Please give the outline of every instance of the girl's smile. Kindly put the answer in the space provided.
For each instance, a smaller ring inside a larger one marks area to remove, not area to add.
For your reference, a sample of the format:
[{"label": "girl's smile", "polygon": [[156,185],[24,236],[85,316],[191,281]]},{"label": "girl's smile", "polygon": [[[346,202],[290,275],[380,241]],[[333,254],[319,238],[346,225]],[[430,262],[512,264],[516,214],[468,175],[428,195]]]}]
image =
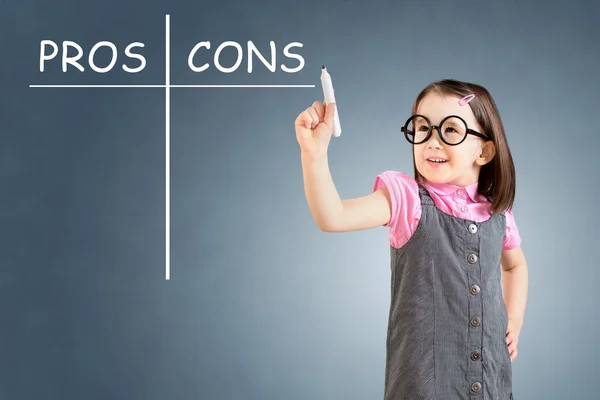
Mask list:
[{"label": "girl's smile", "polygon": [[448,159],[447,157],[439,156],[429,156],[431,157],[427,157],[426,161],[427,161],[429,166],[433,168],[439,168],[447,164],[449,160]]}]

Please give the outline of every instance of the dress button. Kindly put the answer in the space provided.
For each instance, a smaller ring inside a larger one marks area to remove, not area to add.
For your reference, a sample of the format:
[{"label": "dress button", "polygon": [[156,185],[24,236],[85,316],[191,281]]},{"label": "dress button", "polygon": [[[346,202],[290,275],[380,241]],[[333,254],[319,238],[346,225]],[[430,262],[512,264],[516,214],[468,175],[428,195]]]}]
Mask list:
[{"label": "dress button", "polygon": [[458,192],[458,194],[462,196],[463,194],[464,196],[464,190],[463,189],[459,189]]},{"label": "dress button", "polygon": [[466,206],[462,206],[460,210],[463,212],[467,212],[468,208]]},{"label": "dress button", "polygon": [[471,390],[474,392],[479,392],[481,390],[482,386],[480,382],[474,382],[471,386]]},{"label": "dress button", "polygon": [[481,323],[481,321],[479,317],[473,317],[471,320],[471,326],[476,327],[480,325]]},{"label": "dress button", "polygon": [[476,361],[480,359],[481,357],[481,355],[479,351],[473,351],[471,354],[471,359],[474,361]]},{"label": "dress button", "polygon": [[477,284],[473,284],[470,289],[470,293],[474,295],[480,293],[480,288]]},{"label": "dress button", "polygon": [[475,233],[476,233],[478,229],[477,227],[478,226],[474,224],[470,224],[468,228],[470,233],[474,234]]},{"label": "dress button", "polygon": [[467,261],[471,264],[473,264],[477,262],[477,255],[475,254],[469,254],[467,258]]}]

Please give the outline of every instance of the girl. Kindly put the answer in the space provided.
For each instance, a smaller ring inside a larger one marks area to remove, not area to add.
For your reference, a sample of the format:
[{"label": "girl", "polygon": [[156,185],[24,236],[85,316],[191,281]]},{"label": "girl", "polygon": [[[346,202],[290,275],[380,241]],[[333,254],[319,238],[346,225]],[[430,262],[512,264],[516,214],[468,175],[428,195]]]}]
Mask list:
[{"label": "girl", "polygon": [[386,171],[376,177],[372,193],[363,197],[341,200],[332,181],[327,160],[327,150],[332,134],[335,102],[325,106],[318,101],[299,115],[295,122],[296,136],[300,146],[306,198],[318,227],[325,232],[345,232],[383,226],[388,227],[391,252],[391,301],[387,333],[384,399],[392,400],[512,399],[512,362],[517,355],[518,338],[523,322],[527,295],[528,277],[526,261],[520,246],[520,238],[511,209],[515,195],[515,170],[498,110],[489,92],[480,85],[452,80],[443,80],[429,85],[417,96],[412,112],[401,130],[413,149],[414,178],[400,172]]}]

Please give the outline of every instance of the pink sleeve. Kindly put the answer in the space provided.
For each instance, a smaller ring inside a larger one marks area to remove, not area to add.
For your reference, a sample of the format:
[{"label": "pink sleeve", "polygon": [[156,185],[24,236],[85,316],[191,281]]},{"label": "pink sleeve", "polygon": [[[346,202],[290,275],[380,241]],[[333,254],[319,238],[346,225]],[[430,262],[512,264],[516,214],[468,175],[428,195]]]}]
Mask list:
[{"label": "pink sleeve", "polygon": [[414,232],[418,224],[422,212],[418,186],[415,180],[404,173],[395,171],[386,171],[376,177],[373,189],[374,192],[383,186],[387,187],[390,195],[391,207],[391,220],[383,226],[389,227],[390,244],[396,248],[400,248],[407,242]]},{"label": "pink sleeve", "polygon": [[506,231],[505,235],[504,240],[503,250],[511,250],[521,245],[521,240],[517,226],[515,221],[514,216],[511,210],[505,211],[506,221]]}]

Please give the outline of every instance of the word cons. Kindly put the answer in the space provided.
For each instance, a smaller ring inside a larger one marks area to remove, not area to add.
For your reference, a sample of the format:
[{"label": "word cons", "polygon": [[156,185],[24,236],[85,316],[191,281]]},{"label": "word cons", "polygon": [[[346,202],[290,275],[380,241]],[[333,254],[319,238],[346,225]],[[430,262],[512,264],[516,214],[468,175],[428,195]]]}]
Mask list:
[{"label": "word cons", "polygon": [[[224,73],[232,73],[239,68],[247,53],[247,72],[251,73],[253,69],[253,60],[255,55],[272,73],[277,70],[277,54],[275,42],[270,41],[270,60],[265,58],[252,41],[248,41],[245,52],[239,43],[232,41],[227,41],[220,44],[216,49],[212,58],[215,68]],[[100,41],[91,48],[87,57],[87,65],[94,71],[98,73],[106,73],[112,70],[118,62],[119,52],[116,45],[108,41]],[[76,68],[83,73],[86,69],[80,62],[84,55],[84,49],[74,41],[62,41],[61,56],[62,72],[67,72],[69,65]],[[124,53],[127,58],[138,60],[137,65],[132,67],[123,62],[121,66],[123,70],[129,73],[138,73],[146,67],[146,59],[141,53],[132,51],[138,48],[144,48],[144,43],[138,42],[132,42],[125,48]],[[59,45],[51,40],[41,40],[40,45],[40,72],[44,72],[46,62],[55,59],[59,53]],[[211,50],[211,44],[208,40],[196,44],[188,55],[188,66],[194,72],[203,72],[210,67],[209,62],[199,66],[194,63],[194,59],[202,56],[196,54],[202,49]],[[293,42],[286,45],[283,50],[283,56],[292,59],[297,59],[300,64],[292,69],[283,64],[280,65],[282,71],[292,73],[300,71],[304,67],[305,62],[303,57],[290,51],[293,47],[303,47],[303,43]],[[223,66],[219,59],[224,49],[232,47],[237,53],[237,58],[233,66]],[[94,59],[96,54],[103,46],[111,50],[111,59],[107,66],[98,66]]]},{"label": "word cons", "polygon": [[[216,68],[223,73],[230,73],[236,71],[242,62],[244,54],[243,48],[239,43],[232,41],[226,41],[219,45],[215,51],[213,59]],[[252,41],[247,41],[247,72],[251,74],[253,66],[253,54],[255,54],[260,60],[272,73],[277,69],[276,62],[276,47],[274,42],[270,40],[270,47],[271,53],[270,57],[271,61],[267,61],[257,48]],[[195,72],[202,72],[209,68],[210,64],[206,63],[199,67],[194,64],[194,57],[200,48],[210,49],[212,44],[208,41],[203,41],[196,44],[189,54],[188,59],[188,65],[191,70]],[[293,58],[299,60],[299,66],[295,68],[289,68],[281,63],[281,69],[285,72],[292,73],[300,71],[305,65],[303,57],[297,54],[290,53],[289,49],[293,47],[303,47],[302,43],[294,42],[285,46],[283,53],[285,57]],[[236,49],[237,53],[237,61],[230,67],[225,67],[220,64],[219,57],[223,50],[228,47],[232,47]]]}]

